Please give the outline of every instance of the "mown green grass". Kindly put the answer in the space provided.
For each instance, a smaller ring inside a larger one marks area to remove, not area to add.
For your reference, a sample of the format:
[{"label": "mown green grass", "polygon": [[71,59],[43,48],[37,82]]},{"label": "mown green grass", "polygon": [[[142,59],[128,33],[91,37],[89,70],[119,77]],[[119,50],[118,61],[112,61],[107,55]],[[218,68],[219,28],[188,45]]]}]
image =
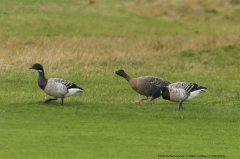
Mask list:
[{"label": "mown green grass", "polygon": [[[170,42],[165,46],[158,42],[158,37],[173,38],[174,42],[185,44],[184,37],[212,36],[222,38],[219,34],[220,31],[224,35],[238,33],[237,25],[232,24],[233,30],[224,29],[225,24],[218,21],[208,29],[208,24],[204,25],[200,23],[161,19],[156,17],[134,13],[123,9],[116,9],[114,5],[121,5],[120,2],[100,1],[95,5],[89,5],[84,1],[57,1],[53,0],[33,2],[29,0],[20,1],[8,1],[2,0],[0,19],[1,50],[0,59],[1,66],[0,87],[0,138],[0,158],[121,158],[158,158],[158,154],[165,155],[224,155],[228,158],[239,158],[239,129],[239,106],[240,102],[239,95],[239,54],[240,48],[238,43],[234,43],[211,48],[207,46],[197,50],[194,45],[192,50],[171,51],[176,44]],[[114,74],[113,71],[123,68],[130,76],[134,77],[151,75],[173,82],[183,81],[188,82],[195,82],[208,88],[207,92],[201,94],[193,100],[183,103],[184,110],[178,110],[178,103],[166,101],[161,98],[157,98],[154,106],[149,100],[137,105],[133,102],[142,97],[132,90],[126,80]],[[38,71],[28,69],[35,62],[43,62],[47,78],[58,77],[74,82],[85,89],[84,93],[75,95],[64,100],[64,105],[58,100],[45,104],[44,101],[49,98],[37,85]],[[49,60],[42,58],[37,60],[28,52],[38,53],[43,56],[47,54],[41,52],[49,49],[60,52],[53,54],[58,60],[48,56]],[[78,49],[74,46],[79,44],[90,37],[97,38],[103,43],[93,43]],[[82,56],[81,52],[99,55],[96,59],[91,59],[87,62],[79,62]],[[66,41],[64,50],[52,49],[59,43],[54,43],[56,39]],[[147,45],[128,43],[131,38],[136,40],[138,38],[146,41]],[[111,53],[113,47],[119,52],[120,58],[116,58]],[[67,58],[75,53],[75,49],[80,52],[79,57]],[[120,57],[137,51],[139,54],[128,55],[130,58]],[[83,39],[78,41],[67,41],[75,38]],[[198,41],[202,44],[206,38]],[[144,54],[141,49],[147,50]],[[154,44],[148,39],[153,39]],[[59,54],[59,58],[54,54]]]},{"label": "mown green grass", "polygon": [[16,158],[20,157],[29,158],[35,157],[40,158],[64,158],[68,157],[75,158],[90,158],[94,157],[103,158],[155,158],[159,154],[223,154],[230,158],[237,158],[238,154],[239,124],[238,116],[239,112],[238,106],[239,102],[239,98],[228,98],[229,102],[235,101],[236,106],[225,104],[227,100],[214,100],[206,102],[205,100],[198,100],[184,105],[185,110],[178,111],[176,105],[164,102],[159,105],[151,105],[146,103],[139,105],[135,105],[131,103],[122,103],[118,104],[110,103],[84,103],[73,100],[64,106],[57,106],[56,104],[46,105],[41,103],[13,104],[6,104],[1,113],[2,132],[1,155],[7,158]]},{"label": "mown green grass", "polygon": [[[173,26],[170,22],[158,20],[147,16],[140,16],[125,12],[111,10],[107,8],[103,10],[96,6],[91,6],[84,2],[79,3],[69,2],[48,2],[44,1],[40,2],[25,1],[25,3],[21,3],[16,1],[15,3],[12,2],[7,5],[9,7],[14,4],[15,9],[10,11],[7,10],[2,12],[1,21],[1,25],[3,28],[2,33],[2,37],[9,37],[20,36],[25,37],[34,35],[37,36],[52,36],[63,35],[67,36],[82,35],[89,36],[93,35],[106,36],[128,36],[129,34],[135,36],[140,35],[144,35],[148,34],[152,32],[147,25],[149,23],[155,28],[161,26],[162,29]],[[155,33],[160,34],[160,31],[154,30],[153,34]],[[138,25],[137,31],[135,25]]]},{"label": "mown green grass", "polygon": [[[131,12],[127,12],[123,10],[112,9],[110,2],[99,1],[99,5],[89,5],[84,1],[46,1],[44,0],[36,2],[27,0],[21,1],[13,1],[1,0],[3,5],[1,5],[1,14],[0,18],[1,30],[0,34],[2,38],[20,37],[39,36],[75,36],[79,35],[90,36],[106,36],[115,37],[124,36],[122,37],[131,36],[174,36],[181,35],[188,36],[195,33],[213,34],[217,33],[216,27],[220,24],[212,25],[213,24],[204,25],[196,23],[183,22],[174,20],[174,21],[163,20],[153,16],[135,14]],[[233,25],[235,32],[239,33],[239,29],[237,29],[237,25]],[[221,34],[226,34],[225,28],[221,29]]]},{"label": "mown green grass", "polygon": [[[236,91],[224,92],[228,96],[220,95],[216,95],[211,89],[217,89],[205,84],[209,89],[207,93],[200,94],[196,99],[184,103],[184,110],[178,110],[178,104],[166,101],[159,98],[153,106],[149,100],[141,104],[134,104],[134,101],[140,97],[134,91],[130,89],[126,81],[119,77],[102,77],[97,79],[76,78],[68,76],[74,81],[78,81],[79,85],[86,89],[85,93],[76,95],[65,99],[65,105],[61,106],[60,100],[46,104],[42,102],[48,98],[38,87],[36,81],[36,70],[34,73],[24,74],[25,78],[14,76],[15,81],[7,80],[2,78],[4,84],[1,93],[1,124],[1,144],[2,150],[0,155],[5,158],[83,158],[156,158],[158,154],[175,155],[203,155],[225,155],[229,158],[237,158],[239,154],[239,107],[240,99],[233,93]],[[228,97],[229,93],[232,93],[232,97]],[[218,84],[225,83],[220,81]]]}]

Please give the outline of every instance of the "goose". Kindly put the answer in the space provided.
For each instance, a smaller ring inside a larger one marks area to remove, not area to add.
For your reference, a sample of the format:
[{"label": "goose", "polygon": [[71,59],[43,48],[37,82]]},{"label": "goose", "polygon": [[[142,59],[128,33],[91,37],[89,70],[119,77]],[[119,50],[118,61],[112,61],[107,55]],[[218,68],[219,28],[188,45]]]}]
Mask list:
[{"label": "goose", "polygon": [[47,103],[53,100],[58,100],[56,99],[61,98],[62,106],[63,104],[63,100],[66,96],[67,97],[74,95],[76,93],[82,93],[83,88],[80,87],[73,83],[67,81],[63,79],[57,78],[52,78],[46,79],[44,75],[44,70],[41,64],[37,63],[36,63],[31,67],[28,69],[34,69],[38,71],[39,73],[38,84],[41,89],[47,94],[57,98],[45,100],[47,101],[44,102]]},{"label": "goose", "polygon": [[[148,100],[148,98],[150,95],[151,97],[153,93],[160,88],[160,87],[169,85],[171,83],[169,82],[156,77],[150,76],[146,76],[135,78],[130,77],[129,75],[124,72],[124,70],[120,69],[114,72],[112,72],[124,78],[128,81],[130,85],[135,91],[141,95],[147,96],[145,97],[147,98],[140,99],[134,102],[136,103],[140,103],[144,100]],[[154,98],[152,101],[152,104],[154,104]]]},{"label": "goose", "polygon": [[206,87],[201,86],[197,85],[199,84],[193,83],[177,82],[179,83],[174,83],[167,86],[162,87],[153,93],[151,101],[161,96],[162,94],[163,99],[168,100],[175,102],[179,102],[179,111],[181,107],[183,110],[182,102],[190,100],[196,97],[199,93],[206,92]]}]

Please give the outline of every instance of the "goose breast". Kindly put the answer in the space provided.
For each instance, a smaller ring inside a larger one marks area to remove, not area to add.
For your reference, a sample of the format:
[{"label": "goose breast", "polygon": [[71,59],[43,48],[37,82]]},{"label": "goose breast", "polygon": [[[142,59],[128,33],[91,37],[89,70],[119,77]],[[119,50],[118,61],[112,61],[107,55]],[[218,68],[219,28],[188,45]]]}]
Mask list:
[{"label": "goose breast", "polygon": [[186,100],[188,98],[188,94],[187,91],[183,90],[185,89],[175,88],[171,88],[173,89],[169,89],[170,96],[170,100],[174,102],[180,102]]},{"label": "goose breast", "polygon": [[45,93],[51,96],[58,97],[64,97],[64,95],[68,93],[68,91],[67,87],[63,84],[59,82],[55,81],[57,80],[53,78],[49,78],[51,79],[48,79],[48,82],[44,90]]}]

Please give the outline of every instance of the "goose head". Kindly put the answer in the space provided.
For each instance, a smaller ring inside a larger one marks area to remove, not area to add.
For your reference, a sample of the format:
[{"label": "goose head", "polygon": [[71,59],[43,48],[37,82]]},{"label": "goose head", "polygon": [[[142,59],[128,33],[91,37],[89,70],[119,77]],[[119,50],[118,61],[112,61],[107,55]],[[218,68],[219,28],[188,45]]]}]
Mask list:
[{"label": "goose head", "polygon": [[152,94],[152,97],[150,101],[151,101],[161,96],[163,92],[164,88],[165,87],[162,87],[160,88]]},{"label": "goose head", "polygon": [[124,77],[126,74],[123,69],[120,69],[114,72],[112,72],[120,76]]},{"label": "goose head", "polygon": [[37,63],[36,63],[31,67],[28,69],[34,69],[38,71],[39,72],[43,72],[43,68],[41,64]]}]

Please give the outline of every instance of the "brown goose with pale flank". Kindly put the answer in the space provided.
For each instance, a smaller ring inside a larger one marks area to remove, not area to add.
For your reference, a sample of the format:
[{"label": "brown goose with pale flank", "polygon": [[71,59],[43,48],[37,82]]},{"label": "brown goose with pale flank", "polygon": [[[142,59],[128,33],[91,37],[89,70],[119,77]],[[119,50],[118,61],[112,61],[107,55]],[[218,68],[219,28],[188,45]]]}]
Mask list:
[{"label": "brown goose with pale flank", "polygon": [[[138,93],[142,95],[146,96],[146,98],[140,99],[134,102],[136,103],[140,103],[144,100],[148,100],[149,95],[150,96],[161,87],[166,86],[167,86],[172,83],[169,82],[156,77],[150,76],[146,76],[135,78],[130,77],[129,75],[124,72],[124,70],[120,69],[112,73],[118,74],[117,75],[121,76],[127,80],[132,88]],[[154,100],[152,100],[152,104],[154,104]]]}]

